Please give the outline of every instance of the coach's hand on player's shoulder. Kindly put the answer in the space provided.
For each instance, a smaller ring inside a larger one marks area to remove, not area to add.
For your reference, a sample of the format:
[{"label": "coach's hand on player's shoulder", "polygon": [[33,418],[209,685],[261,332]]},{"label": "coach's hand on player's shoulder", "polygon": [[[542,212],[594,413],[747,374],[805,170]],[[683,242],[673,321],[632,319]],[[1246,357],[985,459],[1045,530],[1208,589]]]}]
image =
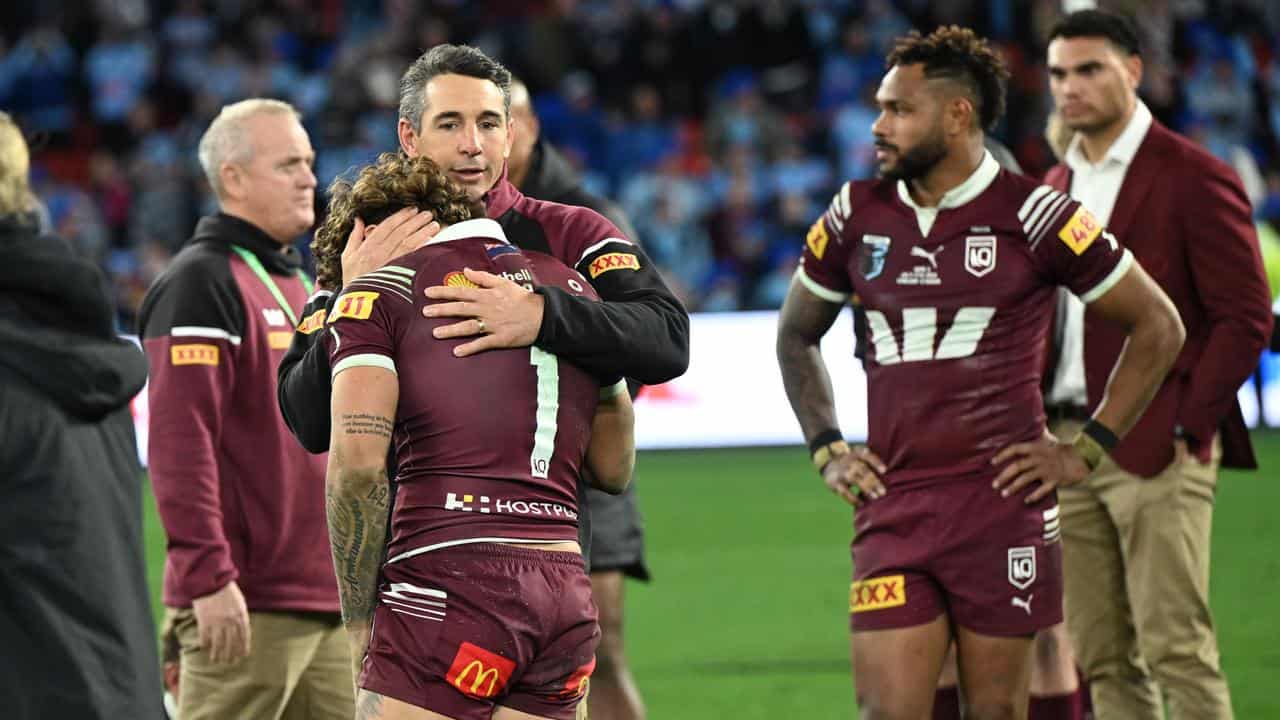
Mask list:
[{"label": "coach's hand on player's shoulder", "polygon": [[344,283],[348,283],[361,276],[384,266],[393,259],[420,248],[440,230],[440,224],[435,222],[431,211],[419,211],[416,207],[403,208],[376,225],[368,227],[357,217],[341,257],[341,263]]},{"label": "coach's hand on player's shoulder", "polygon": [[542,296],[504,277],[487,272],[464,268],[464,276],[477,287],[455,286],[432,286],[423,291],[428,299],[438,301],[423,308],[423,315],[429,318],[458,317],[468,319],[435,328],[432,334],[439,339],[481,336],[454,349],[455,356],[464,357],[488,350],[529,346],[537,339],[543,318],[544,300]]},{"label": "coach's hand on player's shoulder", "polygon": [[193,600],[193,611],[197,624],[200,647],[206,651],[213,663],[233,662],[247,656],[251,647],[251,636],[248,610],[244,597],[236,582],[232,581],[213,593]]},{"label": "coach's hand on player's shoulder", "polygon": [[886,470],[885,464],[875,453],[865,446],[859,445],[853,447],[848,453],[834,457],[827,463],[822,472],[823,479],[827,487],[853,506],[858,507],[868,500],[883,497],[886,491],[880,477]]},{"label": "coach's hand on player's shoulder", "polygon": [[1032,504],[1047,496],[1057,488],[1074,485],[1085,480],[1089,474],[1089,468],[1074,445],[1060,441],[1046,430],[1043,436],[1037,441],[1015,444],[1005,448],[995,455],[991,463],[1004,466],[992,485],[1005,498],[1022,491],[1034,482],[1039,482],[1039,486],[1026,496],[1025,503]]}]

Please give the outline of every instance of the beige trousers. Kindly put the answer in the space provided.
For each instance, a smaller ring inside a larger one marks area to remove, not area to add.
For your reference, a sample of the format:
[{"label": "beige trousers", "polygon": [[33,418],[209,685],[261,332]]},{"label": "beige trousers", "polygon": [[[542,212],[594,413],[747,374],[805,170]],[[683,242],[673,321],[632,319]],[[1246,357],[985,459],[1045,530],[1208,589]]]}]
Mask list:
[{"label": "beige trousers", "polygon": [[310,613],[250,612],[251,655],[233,663],[214,664],[198,646],[198,629],[191,609],[168,609],[167,621],[173,621],[181,649],[181,671],[179,685],[179,717],[183,720],[349,720],[355,714],[349,647],[344,629],[338,619]]},{"label": "beige trousers", "polygon": [[[1219,665],[1219,653],[1209,605],[1210,536],[1220,448],[1216,440],[1211,462],[1203,465],[1193,457],[1173,464],[1152,479],[1128,474],[1106,457],[1085,484],[1059,490],[1065,578],[1065,615],[1075,654],[1090,683],[1096,720],[1159,720],[1166,701],[1171,720],[1230,720],[1233,716],[1227,683]],[[1060,438],[1072,439],[1082,424],[1065,420],[1049,428]]]}]

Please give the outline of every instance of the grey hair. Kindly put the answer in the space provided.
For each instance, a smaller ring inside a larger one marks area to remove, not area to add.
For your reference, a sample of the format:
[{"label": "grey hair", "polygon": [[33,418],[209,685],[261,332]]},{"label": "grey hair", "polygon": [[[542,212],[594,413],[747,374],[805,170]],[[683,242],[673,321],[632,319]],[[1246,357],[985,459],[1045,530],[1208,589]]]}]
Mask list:
[{"label": "grey hair", "polygon": [[512,77],[510,72],[503,65],[475,47],[464,45],[441,44],[434,47],[417,58],[405,71],[400,82],[399,117],[407,121],[416,132],[421,131],[421,119],[426,109],[425,86],[434,77],[446,74],[457,74],[491,81],[498,87],[503,96],[505,114],[509,116]]},{"label": "grey hair", "polygon": [[198,158],[209,185],[220,200],[224,196],[220,178],[220,169],[224,163],[244,163],[252,158],[253,144],[248,136],[246,125],[247,120],[260,114],[290,114],[300,121],[300,114],[291,104],[280,100],[263,98],[250,98],[223,107],[202,136],[198,146]]}]

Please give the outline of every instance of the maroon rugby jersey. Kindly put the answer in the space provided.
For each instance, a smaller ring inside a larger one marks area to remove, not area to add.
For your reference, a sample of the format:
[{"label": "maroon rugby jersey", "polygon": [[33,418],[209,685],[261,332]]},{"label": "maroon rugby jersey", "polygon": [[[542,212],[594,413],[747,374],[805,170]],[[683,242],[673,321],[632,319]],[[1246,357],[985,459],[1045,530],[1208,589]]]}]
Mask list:
[{"label": "maroon rugby jersey", "polygon": [[535,347],[490,351],[463,359],[451,352],[468,339],[437,340],[431,330],[455,319],[427,319],[419,312],[427,302],[422,290],[435,285],[468,285],[462,270],[468,267],[502,274],[526,287],[551,286],[594,300],[599,300],[583,276],[551,256],[510,246],[497,222],[479,218],[447,227],[422,248],[350,283],[335,302],[326,337],[334,376],[352,366],[383,366],[397,373],[400,391],[393,438],[400,482],[393,510],[388,562],[443,547],[472,542],[554,542],[577,540],[577,485],[601,388],[594,376]]},{"label": "maroon rugby jersey", "polygon": [[1132,264],[1132,257],[1078,202],[1041,184],[1002,170],[988,153],[971,178],[945,195],[937,208],[915,208],[904,183],[884,180],[847,182],[808,234],[798,278],[812,293],[836,303],[851,297],[865,309],[868,326],[868,445],[888,464],[887,485],[920,485],[992,475],[991,456],[1009,444],[1037,439],[1045,427],[1040,389],[1047,333],[1055,308],[1055,286],[1064,285],[1089,303],[1114,286]]}]

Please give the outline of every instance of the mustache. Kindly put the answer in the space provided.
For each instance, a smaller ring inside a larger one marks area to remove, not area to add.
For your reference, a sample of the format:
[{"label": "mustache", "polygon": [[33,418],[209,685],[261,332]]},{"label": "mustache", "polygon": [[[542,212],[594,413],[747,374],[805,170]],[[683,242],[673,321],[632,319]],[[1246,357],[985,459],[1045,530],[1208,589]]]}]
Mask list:
[{"label": "mustache", "polygon": [[887,150],[898,152],[897,146],[890,144],[886,142],[878,140],[874,142],[874,146],[878,149]]}]

